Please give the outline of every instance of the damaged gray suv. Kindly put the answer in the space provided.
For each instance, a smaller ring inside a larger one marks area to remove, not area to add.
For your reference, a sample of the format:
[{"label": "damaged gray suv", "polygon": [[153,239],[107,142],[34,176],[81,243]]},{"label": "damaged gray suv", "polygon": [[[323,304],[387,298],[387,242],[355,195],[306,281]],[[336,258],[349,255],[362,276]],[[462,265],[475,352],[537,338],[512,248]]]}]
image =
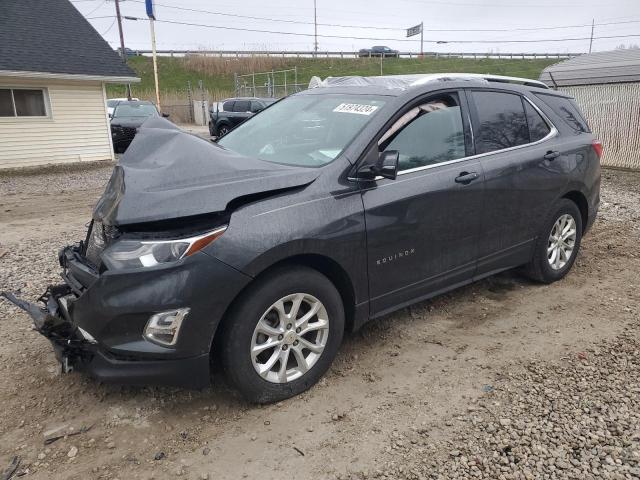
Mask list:
[{"label": "damaged gray suv", "polygon": [[298,394],[316,383],[331,365],[346,330],[354,331],[371,319],[507,269],[522,267],[536,280],[549,283],[565,277],[575,261],[582,237],[594,222],[599,203],[601,145],[594,138],[573,99],[533,80],[459,74],[332,78],[314,82],[314,87],[275,103],[214,143],[188,134],[161,118],[148,119],[117,166],[96,206],[86,239],[60,250],[63,284],[49,286],[38,305],[3,294],[30,314],[38,331],[50,339],[65,370],[80,369],[103,381],[137,384],[167,384],[198,388],[209,385],[211,360],[217,358],[230,382],[251,402],[272,402]]}]

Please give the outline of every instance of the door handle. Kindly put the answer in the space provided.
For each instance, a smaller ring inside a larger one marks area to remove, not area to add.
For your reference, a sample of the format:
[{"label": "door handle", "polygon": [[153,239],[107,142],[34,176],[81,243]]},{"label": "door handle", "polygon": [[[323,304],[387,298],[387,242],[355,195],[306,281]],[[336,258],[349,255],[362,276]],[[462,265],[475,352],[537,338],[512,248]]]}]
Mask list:
[{"label": "door handle", "polygon": [[455,178],[455,182],[461,184],[466,185],[479,178],[481,176],[476,172],[461,172],[459,176]]},{"label": "door handle", "polygon": [[551,161],[552,161],[555,159],[560,156],[560,152],[556,151],[549,151],[544,155],[544,159]]}]

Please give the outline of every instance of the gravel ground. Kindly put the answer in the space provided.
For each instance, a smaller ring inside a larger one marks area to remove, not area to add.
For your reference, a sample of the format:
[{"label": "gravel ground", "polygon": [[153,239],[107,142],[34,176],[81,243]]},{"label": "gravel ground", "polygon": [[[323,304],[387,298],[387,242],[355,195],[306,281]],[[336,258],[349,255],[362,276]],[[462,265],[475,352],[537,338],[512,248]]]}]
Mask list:
[{"label": "gravel ground", "polygon": [[[505,479],[640,478],[640,411],[638,374],[640,357],[640,174],[608,171],[603,174],[602,208],[597,223],[583,242],[581,253],[569,277],[551,286],[538,285],[509,272],[416,305],[369,324],[357,334],[347,336],[334,365],[319,385],[295,399],[262,408],[244,403],[215,373],[213,387],[202,391],[104,386],[80,374],[61,375],[48,342],[30,330],[27,316],[0,300],[0,324],[4,330],[0,347],[0,472],[15,456],[21,460],[17,472],[36,479],[146,479],[183,478],[194,479],[283,478],[357,479],[478,478]],[[20,175],[0,175],[0,289],[16,290],[33,300],[57,277],[56,250],[83,237],[90,210],[110,174],[111,166],[97,166],[80,171],[63,169]],[[45,438],[77,432],[91,425],[91,430],[44,445]]]},{"label": "gravel ground", "polygon": [[469,405],[465,411],[453,417],[456,427],[453,439],[435,445],[430,437],[431,428],[414,426],[407,432],[391,434],[391,460],[371,475],[362,472],[337,478],[450,479],[483,478],[488,479],[615,479],[640,478],[640,331],[636,322],[616,338],[562,359],[558,362],[534,361],[515,372],[505,372],[491,385],[483,386],[484,395]]}]

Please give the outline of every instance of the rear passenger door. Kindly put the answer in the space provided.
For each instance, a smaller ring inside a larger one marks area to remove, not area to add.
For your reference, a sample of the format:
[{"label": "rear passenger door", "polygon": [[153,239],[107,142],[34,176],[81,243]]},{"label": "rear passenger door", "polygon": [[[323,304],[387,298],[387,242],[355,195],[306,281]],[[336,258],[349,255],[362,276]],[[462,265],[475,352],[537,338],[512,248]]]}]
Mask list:
[{"label": "rear passenger door", "polygon": [[485,199],[482,222],[482,233],[480,237],[477,276],[519,265],[529,261],[539,226],[547,214],[551,205],[567,182],[566,174],[557,165],[554,159],[546,159],[545,154],[558,150],[557,131],[550,122],[530,100],[516,92],[496,90],[479,89],[466,91],[470,105],[476,153],[482,165],[485,177]]}]

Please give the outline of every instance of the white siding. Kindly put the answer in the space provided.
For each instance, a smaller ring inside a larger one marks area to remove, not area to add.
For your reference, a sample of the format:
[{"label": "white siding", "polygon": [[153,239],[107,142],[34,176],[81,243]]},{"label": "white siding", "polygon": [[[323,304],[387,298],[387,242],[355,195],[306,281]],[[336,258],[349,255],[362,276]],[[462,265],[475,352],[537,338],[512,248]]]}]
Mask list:
[{"label": "white siding", "polygon": [[601,162],[603,166],[640,170],[640,83],[622,83],[581,86],[561,87],[559,90],[573,96],[583,112],[596,138],[603,143],[603,155]]},{"label": "white siding", "polygon": [[94,82],[83,82],[36,80],[0,77],[0,87],[25,87],[44,88],[48,91],[50,118],[14,118],[0,117],[0,169],[47,164],[104,160],[113,159],[109,126],[102,83]]}]

